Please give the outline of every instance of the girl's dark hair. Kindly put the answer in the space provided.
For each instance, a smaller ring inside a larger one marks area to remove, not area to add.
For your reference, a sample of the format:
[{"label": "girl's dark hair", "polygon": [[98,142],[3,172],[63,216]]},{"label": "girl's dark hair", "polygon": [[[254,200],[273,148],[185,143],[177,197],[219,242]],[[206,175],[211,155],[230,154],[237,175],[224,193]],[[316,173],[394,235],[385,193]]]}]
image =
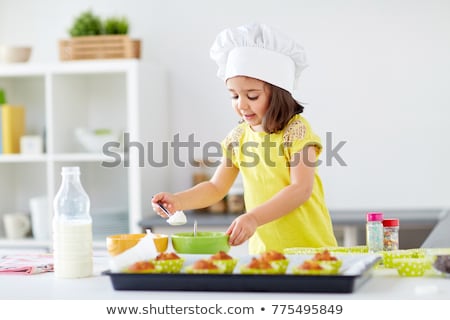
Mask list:
[{"label": "girl's dark hair", "polygon": [[268,133],[275,133],[283,129],[287,124],[292,117],[296,114],[302,113],[304,108],[299,102],[295,100],[289,92],[279,87],[267,83],[271,90],[271,98],[269,106],[267,111],[264,117],[263,124],[264,131]]}]

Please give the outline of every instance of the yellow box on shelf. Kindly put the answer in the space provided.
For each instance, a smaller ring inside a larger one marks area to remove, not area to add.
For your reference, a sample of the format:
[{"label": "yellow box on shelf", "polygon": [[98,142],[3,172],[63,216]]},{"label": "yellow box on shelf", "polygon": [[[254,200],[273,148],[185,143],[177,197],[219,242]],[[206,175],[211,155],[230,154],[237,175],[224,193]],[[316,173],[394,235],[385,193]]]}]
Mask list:
[{"label": "yellow box on shelf", "polygon": [[9,154],[20,153],[20,138],[24,135],[25,131],[25,108],[22,106],[5,104],[1,106],[1,127],[2,151],[3,154]]}]

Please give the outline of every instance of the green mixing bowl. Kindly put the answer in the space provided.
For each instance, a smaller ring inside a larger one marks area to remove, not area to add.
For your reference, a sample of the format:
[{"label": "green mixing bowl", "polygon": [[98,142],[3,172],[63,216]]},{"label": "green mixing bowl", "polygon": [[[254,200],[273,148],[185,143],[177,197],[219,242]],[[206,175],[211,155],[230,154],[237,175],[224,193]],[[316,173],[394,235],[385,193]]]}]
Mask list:
[{"label": "green mixing bowl", "polygon": [[176,233],[171,236],[171,240],[173,249],[178,253],[195,254],[214,254],[220,251],[228,252],[230,250],[230,246],[228,242],[229,236],[222,232],[199,232],[194,236],[194,232],[183,232],[179,233]]}]

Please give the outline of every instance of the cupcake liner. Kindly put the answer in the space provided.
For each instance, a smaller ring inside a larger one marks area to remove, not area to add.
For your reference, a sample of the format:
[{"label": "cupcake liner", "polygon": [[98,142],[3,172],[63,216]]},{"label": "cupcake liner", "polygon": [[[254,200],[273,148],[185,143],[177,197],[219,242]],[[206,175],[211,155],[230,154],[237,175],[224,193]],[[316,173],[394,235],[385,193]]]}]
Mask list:
[{"label": "cupcake liner", "polygon": [[182,258],[178,259],[168,260],[152,260],[158,271],[158,272],[163,273],[179,273],[181,270],[183,266],[185,260]]},{"label": "cupcake liner", "polygon": [[394,260],[394,266],[397,270],[398,274],[401,276],[412,277],[416,277],[423,276],[426,270],[429,269],[430,260],[426,258],[399,258]]},{"label": "cupcake liner", "polygon": [[403,259],[407,258],[416,259],[420,259],[425,258],[425,250],[423,249],[401,249],[399,250],[387,251],[383,251],[382,254],[382,262],[384,267],[387,268],[395,268],[395,261],[398,259]]},{"label": "cupcake liner", "polygon": [[338,270],[335,269],[330,267],[319,270],[314,269],[310,270],[301,269],[297,267],[293,267],[295,268],[292,268],[292,274],[297,275],[329,275],[338,274]]},{"label": "cupcake liner", "polygon": [[287,248],[283,250],[283,253],[286,254],[292,254],[290,255],[297,254],[312,254],[323,251],[323,249],[321,248],[315,248],[297,247],[293,247],[291,248]]},{"label": "cupcake liner", "polygon": [[324,268],[332,270],[338,273],[342,265],[342,260],[336,260],[330,261],[320,260],[322,261],[318,261],[319,265]]},{"label": "cupcake liner", "polygon": [[224,273],[231,274],[229,273],[233,273],[234,269],[237,264],[238,260],[236,259],[229,259],[225,260],[211,260],[215,265],[224,270]]},{"label": "cupcake liner", "polygon": [[185,268],[185,272],[189,274],[223,274],[225,273],[225,269],[219,267],[219,269],[193,269],[192,266],[188,266],[186,267]]},{"label": "cupcake liner", "polygon": [[351,254],[356,253],[368,253],[368,247],[366,246],[360,245],[362,246],[342,247],[327,247],[313,248],[295,247],[291,248],[287,248],[283,250],[283,253],[288,254],[313,254],[327,250],[331,252],[332,253],[347,253]]},{"label": "cupcake liner", "polygon": [[349,254],[358,253],[368,253],[368,247],[363,245],[359,246],[343,247],[339,247],[332,249],[330,249],[330,252],[339,253],[351,253]]},{"label": "cupcake liner", "polygon": [[270,269],[260,269],[248,268],[247,266],[243,266],[240,268],[240,272],[241,274],[252,275],[261,275],[280,274],[280,271],[274,268]]},{"label": "cupcake liner", "polygon": [[287,268],[289,264],[289,260],[288,259],[284,259],[282,260],[278,260],[270,261],[270,263],[273,269],[277,270],[280,274],[282,274],[286,273]]}]

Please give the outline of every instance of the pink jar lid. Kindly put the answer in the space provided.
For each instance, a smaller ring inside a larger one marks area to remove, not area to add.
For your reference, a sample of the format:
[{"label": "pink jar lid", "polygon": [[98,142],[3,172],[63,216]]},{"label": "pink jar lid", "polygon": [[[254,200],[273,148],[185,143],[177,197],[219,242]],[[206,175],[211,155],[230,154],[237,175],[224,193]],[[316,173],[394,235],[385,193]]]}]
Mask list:
[{"label": "pink jar lid", "polygon": [[380,223],[383,219],[383,213],[381,212],[368,212],[366,217],[367,219],[367,221],[380,221]]}]

